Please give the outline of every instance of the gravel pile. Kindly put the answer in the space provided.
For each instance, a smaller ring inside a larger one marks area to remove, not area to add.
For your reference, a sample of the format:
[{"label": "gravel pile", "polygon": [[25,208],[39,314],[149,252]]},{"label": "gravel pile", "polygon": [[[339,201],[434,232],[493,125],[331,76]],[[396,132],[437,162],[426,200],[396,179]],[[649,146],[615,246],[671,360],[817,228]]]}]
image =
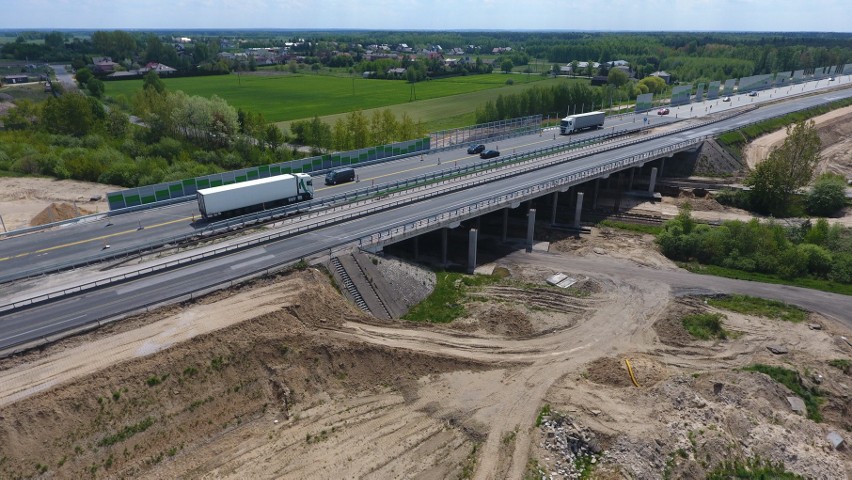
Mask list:
[{"label": "gravel pile", "polygon": [[542,466],[542,480],[580,479],[584,466],[596,464],[607,452],[603,451],[593,432],[575,423],[570,417],[555,412],[549,416],[543,417],[541,427],[545,439],[541,446],[553,455],[544,459]]}]

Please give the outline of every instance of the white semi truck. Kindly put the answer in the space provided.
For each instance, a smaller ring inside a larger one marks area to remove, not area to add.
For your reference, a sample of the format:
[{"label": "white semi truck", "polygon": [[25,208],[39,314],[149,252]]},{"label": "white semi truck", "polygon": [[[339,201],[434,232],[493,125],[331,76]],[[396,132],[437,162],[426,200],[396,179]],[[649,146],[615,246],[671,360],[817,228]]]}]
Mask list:
[{"label": "white semi truck", "polygon": [[313,198],[314,192],[311,175],[303,173],[285,174],[243,182],[203,189],[197,191],[197,198],[199,210],[205,219],[212,216],[245,212],[269,208],[311,199]]},{"label": "white semi truck", "polygon": [[587,128],[599,128],[603,126],[605,119],[605,112],[596,111],[594,112],[585,113],[568,116],[562,119],[560,125],[560,134],[569,134]]}]

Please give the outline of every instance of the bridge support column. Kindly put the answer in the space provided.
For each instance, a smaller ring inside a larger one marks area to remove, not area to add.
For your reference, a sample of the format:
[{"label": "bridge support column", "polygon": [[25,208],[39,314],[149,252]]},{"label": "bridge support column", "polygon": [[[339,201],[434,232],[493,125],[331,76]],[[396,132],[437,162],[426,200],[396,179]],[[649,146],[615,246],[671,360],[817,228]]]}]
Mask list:
[{"label": "bridge support column", "polygon": [[656,167],[652,167],[649,183],[649,187],[648,192],[653,195],[655,189],[658,171]]},{"label": "bridge support column", "polygon": [[558,191],[554,192],[553,191],[552,200],[551,222],[551,226],[556,224],[556,219],[558,200],[558,196],[559,192]]},{"label": "bridge support column", "polygon": [[636,168],[634,167],[630,169],[630,174],[628,188],[629,192],[631,189],[632,191],[633,185],[634,176]]},{"label": "bridge support column", "polygon": [[501,242],[503,243],[507,242],[508,217],[509,213],[509,208],[507,207],[503,209],[502,231],[501,234]]},{"label": "bridge support column", "polygon": [[413,239],[414,258],[415,262],[419,261],[419,236],[415,236]]},{"label": "bridge support column", "polygon": [[661,164],[659,170],[659,177],[662,178],[666,160],[666,156],[661,159]]},{"label": "bridge support column", "polygon": [[448,228],[445,227],[441,229],[441,266],[447,266],[448,238]]},{"label": "bridge support column", "polygon": [[532,252],[533,246],[536,210],[531,208],[528,214],[528,224],[527,228],[526,249],[528,253]]},{"label": "bridge support column", "polygon": [[476,257],[478,233],[477,229],[473,228],[469,232],[469,241],[468,264],[468,273],[473,275],[476,265]]},{"label": "bridge support column", "polygon": [[576,203],[574,221],[573,227],[579,230],[580,226],[581,214],[584,192],[578,192],[576,196]]},{"label": "bridge support column", "polygon": [[598,196],[600,185],[600,178],[595,179],[592,207],[593,210],[597,208],[597,204]]}]

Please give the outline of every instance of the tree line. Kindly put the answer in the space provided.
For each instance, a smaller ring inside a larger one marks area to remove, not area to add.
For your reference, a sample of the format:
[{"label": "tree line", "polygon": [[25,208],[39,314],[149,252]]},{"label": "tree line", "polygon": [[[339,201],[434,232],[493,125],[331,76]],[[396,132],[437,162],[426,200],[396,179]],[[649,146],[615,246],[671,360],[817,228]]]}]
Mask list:
[{"label": "tree line", "polygon": [[296,121],[291,123],[290,128],[295,143],[313,147],[318,152],[323,152],[331,150],[343,151],[359,149],[419,138],[423,137],[426,133],[422,123],[414,121],[407,113],[403,113],[401,119],[397,119],[390,109],[374,110],[369,117],[363,112],[359,110],[349,113],[343,118],[338,118],[333,125],[322,122],[317,116],[310,120]]}]

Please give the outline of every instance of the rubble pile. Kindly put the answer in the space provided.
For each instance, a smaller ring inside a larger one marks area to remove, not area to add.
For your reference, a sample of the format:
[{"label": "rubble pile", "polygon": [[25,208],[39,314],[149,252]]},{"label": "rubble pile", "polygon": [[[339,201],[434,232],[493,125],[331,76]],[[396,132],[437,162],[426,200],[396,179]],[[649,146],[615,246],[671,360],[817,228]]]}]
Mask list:
[{"label": "rubble pile", "polygon": [[587,466],[596,464],[607,452],[603,451],[594,432],[576,423],[569,417],[554,411],[548,416],[542,417],[541,428],[544,440],[540,446],[552,454],[552,456],[546,456],[541,467],[543,471],[542,480],[579,479]]}]

